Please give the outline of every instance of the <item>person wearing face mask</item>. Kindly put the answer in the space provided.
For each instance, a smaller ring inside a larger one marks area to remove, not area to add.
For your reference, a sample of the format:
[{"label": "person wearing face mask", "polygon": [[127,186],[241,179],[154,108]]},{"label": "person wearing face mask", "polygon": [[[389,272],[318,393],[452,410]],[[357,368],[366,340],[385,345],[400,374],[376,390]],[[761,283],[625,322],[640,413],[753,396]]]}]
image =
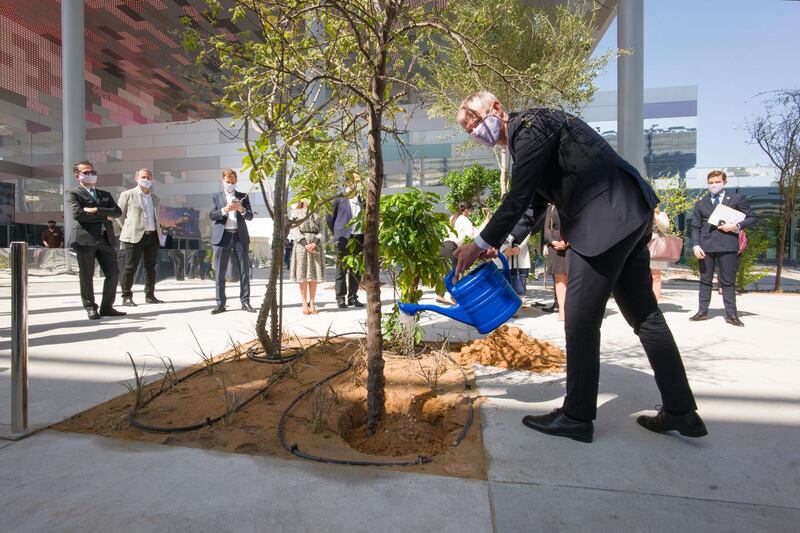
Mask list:
[{"label": "person wearing face mask", "polygon": [[[92,163],[88,161],[81,161],[72,166],[78,185],[67,192],[67,200],[72,212],[73,222],[68,245],[76,250],[79,273],[81,299],[89,319],[95,320],[105,316],[123,316],[127,314],[113,308],[119,276],[119,268],[115,249],[116,241],[112,220],[121,215],[121,210],[110,193],[96,188],[97,174]],[[103,293],[99,311],[95,302],[93,280],[95,259],[99,265],[104,275]]]},{"label": "person wearing face mask", "polygon": [[[743,195],[726,191],[727,175],[723,170],[713,170],[707,176],[707,185],[709,194],[696,202],[693,213],[692,227],[693,253],[699,261],[700,272],[699,311],[688,319],[692,321],[700,321],[707,320],[712,288],[715,266],[719,267],[718,276],[722,292],[727,323],[740,327],[745,326],[737,315],[735,284],[738,267],[739,230],[759,222]],[[738,223],[722,222],[716,227],[708,223],[708,219],[719,203],[745,214],[745,219]]]},{"label": "person wearing face mask", "polygon": [[136,171],[134,176],[137,186],[121,193],[118,202],[122,213],[117,221],[121,228],[119,239],[122,253],[122,273],[120,281],[123,306],[135,307],[137,305],[133,300],[132,288],[137,267],[142,259],[144,268],[145,302],[151,304],[164,303],[154,295],[156,280],[156,266],[160,242],[158,232],[159,227],[158,216],[160,201],[158,197],[152,190],[153,183],[151,171],[145,167]]},{"label": "person wearing face mask", "polygon": [[215,314],[225,312],[226,308],[225,278],[229,261],[232,255],[238,263],[240,274],[240,298],[242,309],[249,312],[257,312],[250,304],[249,257],[248,259],[249,236],[246,221],[252,220],[254,215],[247,194],[236,191],[237,175],[233,169],[224,169],[222,173],[222,183],[223,191],[212,195],[209,217],[213,222],[211,244],[213,245],[216,288],[216,306],[210,313]]},{"label": "person wearing face mask", "polygon": [[536,216],[545,210],[548,202],[555,205],[559,213],[561,239],[570,245],[565,317],[567,364],[566,393],[562,407],[548,414],[524,416],[522,423],[538,432],[591,443],[597,410],[600,362],[600,330],[609,296],[613,294],[620,311],[639,337],[653,369],[663,406],[655,416],[639,416],[637,422],[645,428],[658,433],[677,431],[683,436],[702,437],[708,433],[698,414],[679,351],[652,292],[647,244],[651,237],[653,210],[659,201],[654,192],[634,167],[620,157],[596,131],[581,120],[560,110],[535,108],[509,115],[494,95],[480,91],[465,99],[459,107],[457,121],[475,141],[486,146],[506,146],[513,159],[510,191],[488,224],[473,241],[458,248],[454,254],[457,258],[456,276],[466,271],[476,259],[493,255],[517,222],[530,207]]}]

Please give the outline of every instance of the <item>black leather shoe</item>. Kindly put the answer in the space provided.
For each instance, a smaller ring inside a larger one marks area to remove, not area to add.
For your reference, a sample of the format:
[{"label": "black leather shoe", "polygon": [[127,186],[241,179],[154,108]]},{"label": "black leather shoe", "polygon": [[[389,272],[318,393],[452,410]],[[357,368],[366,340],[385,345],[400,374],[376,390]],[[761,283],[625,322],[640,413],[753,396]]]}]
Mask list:
[{"label": "black leather shoe", "polygon": [[530,428],[543,433],[556,436],[568,437],[574,440],[586,443],[591,443],[593,436],[593,423],[590,421],[578,421],[572,420],[566,417],[559,408],[548,414],[535,416],[531,415],[525,416],[522,421],[524,425]]},{"label": "black leather shoe", "polygon": [[242,310],[253,313],[258,311],[249,304],[251,303],[243,303],[242,306]]},{"label": "black leather shoe", "polygon": [[739,327],[744,327],[744,325],[742,321],[737,317],[733,316],[726,316],[725,321],[729,324]]},{"label": "black leather shoe", "polygon": [[87,314],[89,319],[93,320],[97,320],[101,318],[101,315],[98,313],[96,309],[92,308],[87,310]]},{"label": "black leather shoe", "polygon": [[363,308],[364,306],[365,305],[356,298],[353,299],[348,301],[348,305],[358,308]]},{"label": "black leather shoe", "polygon": [[223,305],[218,305],[218,306],[211,310],[211,314],[214,315],[225,312],[226,311],[226,307]]},{"label": "black leather shoe", "polygon": [[701,321],[708,320],[708,318],[707,314],[701,313],[699,312],[689,318],[690,321]]},{"label": "black leather shoe", "polygon": [[541,310],[546,313],[554,313],[558,312],[558,305],[554,304],[548,307],[542,307]]},{"label": "black leather shoe", "polygon": [[99,313],[101,317],[102,316],[125,316],[128,314],[125,312],[119,311],[113,308],[110,308],[106,309],[100,309]]},{"label": "black leather shoe", "polygon": [[696,412],[692,411],[684,415],[674,415],[667,413],[662,407],[658,412],[656,416],[650,416],[642,415],[637,418],[637,423],[648,430],[659,433],[663,433],[669,431],[678,431],[681,435],[695,438],[702,437],[708,434],[707,430],[702,420]]},{"label": "black leather shoe", "polygon": [[344,299],[337,299],[337,304],[338,308],[346,308],[347,306],[347,305]]},{"label": "black leather shoe", "polygon": [[122,306],[131,307],[135,307],[137,306],[132,299],[133,298],[123,298],[122,302]]},{"label": "black leather shoe", "polygon": [[146,296],[145,301],[149,304],[158,304],[165,303],[164,301],[159,299],[154,296]]}]

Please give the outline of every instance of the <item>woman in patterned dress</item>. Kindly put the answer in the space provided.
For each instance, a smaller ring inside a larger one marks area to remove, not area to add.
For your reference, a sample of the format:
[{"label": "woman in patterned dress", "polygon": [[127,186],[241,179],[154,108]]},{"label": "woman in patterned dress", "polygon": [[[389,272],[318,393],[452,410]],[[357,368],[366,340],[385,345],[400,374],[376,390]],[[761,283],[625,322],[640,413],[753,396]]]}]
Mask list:
[{"label": "woman in patterned dress", "polygon": [[290,218],[294,223],[301,221],[298,225],[291,229],[290,236],[294,243],[290,264],[290,280],[299,282],[302,304],[302,311],[304,315],[317,314],[315,299],[318,282],[322,282],[324,278],[323,252],[321,246],[322,230],[320,214],[314,213],[309,213],[305,202],[301,199],[290,213]]}]

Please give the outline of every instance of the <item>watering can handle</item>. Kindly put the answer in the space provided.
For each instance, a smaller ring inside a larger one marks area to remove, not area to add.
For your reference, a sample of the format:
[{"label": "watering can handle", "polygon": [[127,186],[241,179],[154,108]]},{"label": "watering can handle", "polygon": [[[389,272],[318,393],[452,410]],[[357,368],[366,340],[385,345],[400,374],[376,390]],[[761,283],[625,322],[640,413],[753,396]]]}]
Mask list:
[{"label": "watering can handle", "polygon": [[507,259],[504,254],[498,251],[498,257],[501,261],[504,267],[503,272],[503,274],[509,283],[511,283],[510,276],[509,264]]},{"label": "watering can handle", "polygon": [[455,272],[455,270],[451,270],[446,276],[444,280],[444,283],[447,290],[452,294],[454,287],[452,283],[452,280],[454,276]]}]

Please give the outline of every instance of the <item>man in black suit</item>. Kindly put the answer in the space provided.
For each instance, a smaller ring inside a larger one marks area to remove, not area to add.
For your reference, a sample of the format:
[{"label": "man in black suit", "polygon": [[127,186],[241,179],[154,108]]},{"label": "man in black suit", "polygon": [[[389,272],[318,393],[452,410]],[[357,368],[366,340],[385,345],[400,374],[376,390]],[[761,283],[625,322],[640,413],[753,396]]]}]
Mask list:
[{"label": "man in black suit", "polygon": [[360,282],[360,276],[355,272],[343,266],[342,258],[350,254],[348,243],[352,238],[356,243],[355,253],[360,253],[363,248],[363,233],[354,233],[350,223],[353,218],[357,217],[363,208],[361,201],[353,185],[348,185],[343,195],[337,196],[334,200],[332,208],[332,214],[326,216],[327,225],[333,232],[333,239],[337,246],[338,261],[336,267],[335,289],[338,308],[345,308],[349,305],[355,307],[365,307],[356,297]]},{"label": "man in black suit", "polygon": [[[121,216],[121,211],[110,193],[95,188],[97,174],[92,163],[88,161],[80,161],[72,168],[79,185],[67,191],[69,205],[72,211],[73,221],[69,243],[76,251],[79,270],[80,292],[83,305],[87,312],[89,319],[98,319],[102,316],[123,316],[127,314],[113,308],[119,276],[119,270],[115,248],[116,240],[111,219]],[[105,277],[101,304],[98,311],[94,296],[93,278],[95,258]]]},{"label": "man in black suit", "polygon": [[213,246],[217,305],[210,313],[215,314],[224,312],[226,308],[225,279],[228,265],[232,253],[238,263],[240,272],[240,299],[243,310],[250,312],[256,311],[250,304],[249,258],[248,260],[249,234],[246,222],[253,219],[253,213],[247,194],[236,191],[237,175],[233,169],[224,169],[222,176],[223,191],[212,195],[209,217],[213,222],[211,242]]},{"label": "man in black suit", "polygon": [[510,116],[491,93],[479,92],[462,101],[457,118],[459,123],[475,141],[487,146],[507,146],[513,158],[511,190],[481,234],[455,251],[458,262],[455,274],[463,273],[478,257],[492,255],[529,206],[538,214],[545,209],[547,202],[555,204],[560,215],[562,237],[571,245],[565,328],[567,351],[567,387],[563,407],[545,415],[523,417],[523,424],[535,430],[584,442],[592,441],[599,380],[600,329],[609,295],[613,294],[621,312],[639,337],[654,371],[663,406],[656,416],[640,416],[636,422],[654,432],[677,431],[685,436],[698,437],[708,434],[697,410],[677,346],[653,295],[647,244],[651,236],[653,209],[658,201],[653,191],[630,164],[623,160],[597,132],[582,121],[559,110],[533,109]]},{"label": "man in black suit", "polygon": [[[740,327],[744,326],[737,314],[735,284],[738,267],[739,231],[759,221],[750,208],[744,196],[738,193],[730,193],[724,190],[728,178],[724,171],[714,170],[707,175],[707,183],[709,194],[696,202],[693,214],[692,227],[693,253],[699,261],[700,273],[699,308],[697,313],[690,318],[691,322],[706,320],[710,303],[715,266],[719,266],[719,280],[722,291],[727,323]],[[708,223],[708,218],[720,203],[745,214],[745,219],[738,223],[720,221],[720,225],[714,226]]]}]

